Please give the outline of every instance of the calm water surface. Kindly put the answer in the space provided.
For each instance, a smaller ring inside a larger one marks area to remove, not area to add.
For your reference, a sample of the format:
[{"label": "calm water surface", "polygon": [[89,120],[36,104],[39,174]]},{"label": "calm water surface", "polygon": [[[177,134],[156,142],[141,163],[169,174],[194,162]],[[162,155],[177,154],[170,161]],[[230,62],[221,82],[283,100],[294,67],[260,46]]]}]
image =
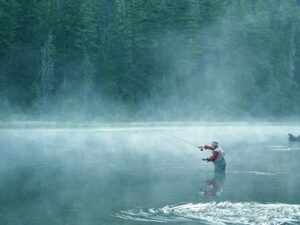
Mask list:
[{"label": "calm water surface", "polygon": [[[117,128],[91,129],[0,129],[0,205],[0,224],[10,225],[73,224],[71,225],[151,224],[300,224],[300,145],[288,143],[287,133],[300,134],[300,126],[227,126]],[[203,162],[201,158],[209,156],[209,152],[202,152],[190,145],[165,134],[179,137],[197,145],[208,144],[214,139],[218,139],[226,153],[227,170],[225,175],[214,174],[212,163]]]}]

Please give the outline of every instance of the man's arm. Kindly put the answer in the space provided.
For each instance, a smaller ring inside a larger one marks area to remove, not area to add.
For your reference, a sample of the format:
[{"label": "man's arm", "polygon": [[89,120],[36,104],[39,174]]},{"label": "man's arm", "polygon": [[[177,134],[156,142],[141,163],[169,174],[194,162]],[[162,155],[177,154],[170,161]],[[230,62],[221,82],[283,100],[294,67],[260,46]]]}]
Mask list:
[{"label": "man's arm", "polygon": [[216,149],[212,146],[208,145],[204,145],[205,150],[206,149],[213,150]]},{"label": "man's arm", "polygon": [[219,153],[217,151],[212,153],[214,154],[209,158],[208,157],[207,161],[214,161],[218,155]]}]

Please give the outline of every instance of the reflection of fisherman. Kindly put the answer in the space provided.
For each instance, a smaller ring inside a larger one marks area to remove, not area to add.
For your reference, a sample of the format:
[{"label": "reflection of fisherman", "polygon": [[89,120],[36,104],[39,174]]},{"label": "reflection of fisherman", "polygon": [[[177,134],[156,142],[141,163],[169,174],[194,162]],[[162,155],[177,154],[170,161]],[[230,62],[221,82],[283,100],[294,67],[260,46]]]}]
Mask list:
[{"label": "reflection of fisherman", "polygon": [[217,141],[213,141],[210,145],[199,146],[199,147],[201,150],[205,149],[212,150],[213,155],[211,157],[207,158],[203,158],[202,160],[209,162],[211,162],[210,161],[214,163],[214,172],[225,172],[226,164],[225,157],[224,159],[225,154],[224,152],[219,145]]},{"label": "reflection of fisherman", "polygon": [[200,193],[205,196],[218,196],[220,195],[222,191],[222,187],[224,183],[225,179],[225,173],[223,172],[221,173],[214,173],[214,177],[213,178],[206,181],[206,183],[205,187],[203,187]]}]

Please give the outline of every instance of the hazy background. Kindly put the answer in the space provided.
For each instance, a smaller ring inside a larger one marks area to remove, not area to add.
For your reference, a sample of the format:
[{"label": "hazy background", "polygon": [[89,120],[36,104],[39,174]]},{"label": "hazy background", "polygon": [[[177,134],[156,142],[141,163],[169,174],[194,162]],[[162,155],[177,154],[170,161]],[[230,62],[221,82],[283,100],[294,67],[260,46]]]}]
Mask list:
[{"label": "hazy background", "polygon": [[[300,218],[299,164],[300,150],[299,144],[288,144],[286,133],[299,131],[299,126],[245,125],[227,125],[214,126],[132,127],[81,129],[0,129],[0,206],[0,216],[2,224],[9,225],[71,224],[78,225],[113,225],[170,224],[184,224],[188,225],[205,224],[299,224]],[[208,183],[214,179],[213,164],[202,161],[201,158],[208,157],[211,153],[207,151],[202,151],[192,146],[167,135],[174,135],[196,144],[203,144],[215,138],[219,139],[222,147],[226,153],[227,166],[225,179],[219,185],[218,195],[202,195],[203,190],[210,190]]]},{"label": "hazy background", "polygon": [[[299,159],[300,143],[289,143],[287,133],[300,134],[299,126],[290,122],[299,122],[300,76],[300,0],[46,0],[0,0],[0,222],[7,225],[74,224],[123,224],[132,225],[145,223],[186,224],[298,224],[300,220]],[[226,176],[218,180],[213,173],[213,164],[200,160],[211,155],[206,151],[201,152],[195,145],[209,144],[213,140],[218,140],[226,153]],[[218,190],[213,190],[209,182],[217,184]],[[212,191],[212,196],[205,195],[205,190]]]},{"label": "hazy background", "polygon": [[0,0],[0,116],[2,120],[97,120],[122,121],[181,120],[224,121],[252,119],[277,120],[294,120],[299,113],[300,81],[300,37],[299,0],[177,0],[53,0],[49,1],[27,0]]}]

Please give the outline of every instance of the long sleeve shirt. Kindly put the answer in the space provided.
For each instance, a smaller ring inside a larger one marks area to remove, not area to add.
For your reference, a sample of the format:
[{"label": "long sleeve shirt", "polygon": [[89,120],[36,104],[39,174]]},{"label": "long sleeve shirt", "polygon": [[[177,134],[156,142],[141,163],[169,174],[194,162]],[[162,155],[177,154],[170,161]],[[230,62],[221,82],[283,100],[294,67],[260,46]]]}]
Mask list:
[{"label": "long sleeve shirt", "polygon": [[[209,161],[214,161],[217,157],[219,154],[217,151],[214,151],[212,156],[207,159]],[[214,150],[217,148],[212,146],[206,145],[204,147],[205,149]]]}]

